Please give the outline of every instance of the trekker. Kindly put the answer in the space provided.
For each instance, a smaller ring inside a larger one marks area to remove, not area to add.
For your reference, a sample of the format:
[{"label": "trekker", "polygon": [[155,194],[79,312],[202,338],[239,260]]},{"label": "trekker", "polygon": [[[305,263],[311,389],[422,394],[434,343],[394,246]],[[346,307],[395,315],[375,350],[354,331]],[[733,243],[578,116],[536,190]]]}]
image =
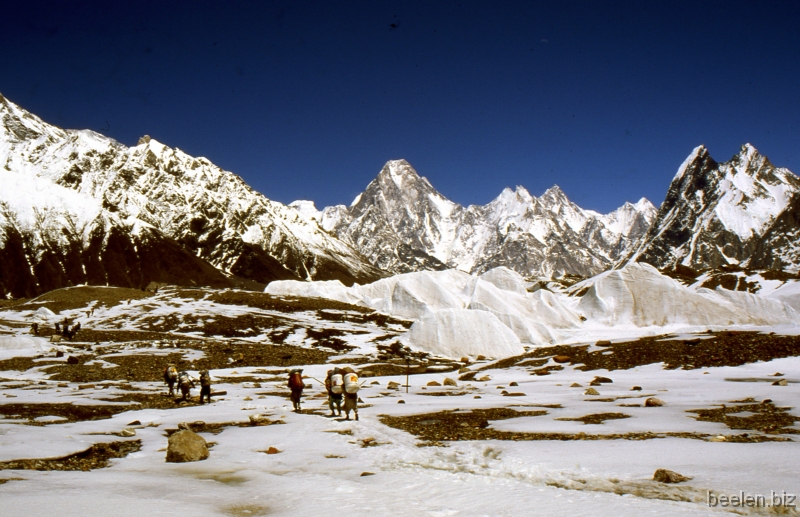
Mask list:
[{"label": "trekker", "polygon": [[288,386],[291,391],[291,399],[295,412],[300,412],[301,408],[301,399],[303,390],[305,386],[302,377],[302,369],[294,369],[289,372]]},{"label": "trekker", "polygon": [[344,369],[343,381],[344,395],[344,409],[346,420],[350,420],[350,411],[354,411],[355,421],[359,420],[357,407],[358,399],[358,395],[357,393],[359,388],[358,377],[356,373],[349,367]]},{"label": "trekker", "polygon": [[186,401],[189,397],[191,388],[195,387],[194,382],[187,372],[181,371],[178,375],[178,380],[177,382],[180,388],[182,395],[181,401]]},{"label": "trekker", "polygon": [[206,398],[208,403],[211,404],[211,379],[208,370],[202,370],[199,375],[200,384],[201,388],[200,393],[200,403],[202,406],[204,399],[204,395]]},{"label": "trekker", "polygon": [[168,364],[165,368],[163,374],[164,379],[164,383],[169,386],[169,396],[174,396],[174,387],[178,379],[178,372],[176,368],[173,364]]},{"label": "trekker", "polygon": [[34,336],[38,336],[38,333],[39,327],[38,323],[34,322],[31,326],[31,332]]},{"label": "trekker", "polygon": [[331,416],[336,416],[337,412],[340,417],[342,413],[342,391],[343,379],[338,367],[333,370],[328,370],[325,382],[325,386],[328,393],[328,400],[329,408],[331,411]]}]

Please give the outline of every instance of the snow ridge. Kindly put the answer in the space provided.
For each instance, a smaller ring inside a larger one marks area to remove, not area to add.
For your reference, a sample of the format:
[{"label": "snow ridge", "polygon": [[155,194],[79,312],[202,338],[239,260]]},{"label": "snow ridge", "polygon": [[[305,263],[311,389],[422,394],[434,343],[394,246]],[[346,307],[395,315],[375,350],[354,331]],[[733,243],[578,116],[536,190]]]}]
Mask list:
[{"label": "snow ridge", "polygon": [[[221,169],[203,157],[193,157],[145,136],[132,148],[91,131],[65,130],[50,125],[0,96],[0,173],[4,187],[0,199],[0,239],[8,239],[11,225],[19,234],[32,236],[29,262],[44,253],[48,246],[63,248],[76,238],[82,239],[84,249],[89,235],[98,228],[119,228],[127,235],[144,229],[174,241],[228,276],[236,275],[264,283],[276,278],[339,279],[346,283],[370,281],[385,275],[351,247],[323,230],[313,216],[313,209],[301,215],[298,211],[271,200],[253,190],[237,175]],[[55,237],[46,245],[35,240],[43,234]]]}]

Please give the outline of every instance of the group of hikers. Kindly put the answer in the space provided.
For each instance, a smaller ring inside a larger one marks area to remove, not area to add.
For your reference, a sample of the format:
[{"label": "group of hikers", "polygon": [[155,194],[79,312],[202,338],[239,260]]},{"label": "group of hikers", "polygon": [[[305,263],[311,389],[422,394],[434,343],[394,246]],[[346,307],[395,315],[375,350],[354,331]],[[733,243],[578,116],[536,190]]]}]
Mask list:
[{"label": "group of hikers", "polygon": [[205,402],[211,403],[211,379],[208,370],[201,370],[199,373],[199,379],[194,379],[185,371],[178,371],[174,364],[168,364],[163,373],[164,379],[164,383],[169,387],[169,396],[175,396],[175,386],[177,385],[181,392],[182,396],[181,401],[186,401],[190,394],[190,390],[196,386],[195,382],[199,382],[200,386],[200,405]]},{"label": "group of hikers", "polygon": [[[359,420],[357,404],[358,400],[359,380],[357,375],[351,367],[340,368],[336,367],[332,370],[328,370],[324,385],[327,391],[329,408],[332,416],[341,416],[344,410],[346,420],[350,420],[350,411],[354,413],[355,420]],[[204,400],[211,404],[211,378],[208,370],[200,370],[198,379],[194,379],[185,371],[178,371],[174,364],[168,364],[163,373],[164,383],[169,387],[169,396],[175,396],[175,385],[179,388],[182,396],[181,401],[186,401],[190,394],[190,390],[196,386],[195,381],[200,383],[200,403],[204,404]],[[288,383],[291,393],[290,397],[295,412],[301,412],[301,401],[305,383],[301,368],[289,370]]]},{"label": "group of hikers", "polygon": [[[81,329],[81,323],[79,322],[72,326],[69,318],[65,317],[62,322],[56,322],[54,326],[55,334],[66,338],[71,341],[72,341],[77,334]],[[35,322],[31,324],[31,333],[35,336],[39,336],[39,324]]]},{"label": "group of hikers", "polygon": [[[328,395],[328,405],[332,416],[341,416],[344,409],[345,420],[350,420],[350,412],[353,411],[355,420],[359,420],[357,407],[358,401],[359,380],[357,375],[351,367],[340,368],[336,367],[332,370],[328,370],[324,384]],[[288,386],[292,392],[290,397],[296,412],[300,412],[302,393],[305,386],[302,374],[303,369],[294,369],[289,372]]]}]

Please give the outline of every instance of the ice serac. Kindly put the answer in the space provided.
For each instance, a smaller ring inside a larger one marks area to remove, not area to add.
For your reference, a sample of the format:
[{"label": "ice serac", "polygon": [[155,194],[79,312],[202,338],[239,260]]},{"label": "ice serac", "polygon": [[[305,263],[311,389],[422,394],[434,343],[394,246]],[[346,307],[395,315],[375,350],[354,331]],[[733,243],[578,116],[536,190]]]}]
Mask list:
[{"label": "ice serac", "polygon": [[646,231],[657,210],[644,198],[635,204],[627,203],[616,211],[605,215],[582,209],[570,201],[557,185],[537,199],[524,188],[506,189],[488,205],[463,207],[439,194],[425,177],[421,177],[406,160],[389,161],[377,176],[349,207],[339,205],[322,210],[322,225],[365,254],[377,266],[398,273],[426,270],[438,270],[449,267],[472,273],[481,273],[502,266],[525,276],[556,276],[567,274],[590,276],[608,268]]},{"label": "ice serac", "polygon": [[713,160],[704,146],[697,147],[680,167],[670,186],[653,224],[633,249],[621,259],[620,264],[635,261],[650,263],[660,269],[671,268],[681,265],[699,269],[709,269],[728,264],[739,264],[745,266],[796,269],[799,258],[795,244],[798,198],[800,179],[787,169],[775,167],[750,144],[741,147],[740,152],[727,162],[719,163]]},{"label": "ice serac", "polygon": [[780,301],[748,293],[720,289],[713,291],[702,288],[693,290],[662,274],[647,263],[632,263],[621,269],[609,271],[588,280],[581,287],[588,288],[576,308],[591,321],[609,326],[630,326],[639,327],[679,325],[775,325],[800,323],[798,315],[792,308]]},{"label": "ice serac", "polygon": [[483,355],[490,358],[498,358],[522,354],[524,349],[512,331],[493,315],[487,312],[458,309],[443,309],[426,315],[412,325],[407,341],[413,348],[434,354],[448,357],[473,356]]},{"label": "ice serac", "polygon": [[311,282],[292,280],[276,280],[267,285],[265,293],[278,296],[321,298],[333,300],[355,305],[363,305],[362,299],[349,288],[337,280]]},{"label": "ice serac", "polygon": [[597,331],[606,333],[611,329],[628,332],[646,329],[647,333],[674,331],[703,331],[710,327],[800,325],[800,317],[794,307],[800,307],[800,283],[788,284],[763,296],[751,293],[687,286],[665,275],[646,263],[632,263],[620,269],[608,271],[574,285],[569,292],[554,293],[544,289],[526,293],[518,275],[504,268],[493,270],[478,276],[455,270],[413,272],[382,279],[370,284],[347,287],[335,282],[273,282],[266,288],[269,294],[284,296],[315,296],[364,305],[393,316],[414,321],[410,331],[402,340],[416,349],[454,358],[466,355],[481,355],[498,358],[520,353],[521,347],[553,344],[572,339],[592,339]]},{"label": "ice serac", "polygon": [[153,280],[190,285],[232,286],[234,278],[264,283],[277,279],[306,279],[339,280],[346,284],[371,281],[386,275],[351,247],[323,230],[314,217],[313,206],[286,207],[252,190],[240,177],[219,168],[206,159],[193,157],[145,136],[132,148],[91,131],[61,129],[46,123],[0,96],[0,171],[3,186],[0,207],[0,295],[28,296],[53,288],[80,283],[141,287]]}]

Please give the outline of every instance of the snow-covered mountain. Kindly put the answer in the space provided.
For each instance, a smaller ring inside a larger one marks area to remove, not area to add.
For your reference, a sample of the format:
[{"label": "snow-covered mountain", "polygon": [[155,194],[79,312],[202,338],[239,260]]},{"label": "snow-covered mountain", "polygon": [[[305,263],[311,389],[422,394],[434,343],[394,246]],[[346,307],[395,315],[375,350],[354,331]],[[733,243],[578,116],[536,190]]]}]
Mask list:
[{"label": "snow-covered mountain", "polygon": [[202,158],[196,158],[144,136],[134,148],[88,130],[64,130],[48,124],[0,95],[0,289],[0,295],[29,296],[52,288],[84,282],[139,287],[153,280],[188,284],[231,285],[231,278],[238,277],[264,283],[274,279],[338,279],[346,283],[370,281],[385,276],[354,249],[323,230],[316,222],[252,190],[242,179]]},{"label": "snow-covered mountain", "polygon": [[378,175],[349,207],[339,205],[317,212],[305,204],[304,214],[320,221],[324,227],[355,247],[379,267],[397,273],[453,267],[464,271],[480,273],[502,265],[527,276],[549,276],[568,274],[589,276],[608,269],[649,227],[656,214],[656,208],[644,198],[635,204],[627,203],[612,213],[604,214],[582,209],[570,201],[556,185],[537,198],[522,187],[507,189],[487,205],[464,207],[444,197],[405,160],[394,160],[387,163]]},{"label": "snow-covered mountain", "polygon": [[766,268],[796,271],[800,268],[800,248],[797,243],[800,236],[800,179],[787,169],[775,167],[750,144],[745,144],[731,160],[720,164],[714,161],[704,146],[697,147],[682,164],[672,182],[654,223],[634,248],[621,259],[620,264],[635,261],[645,262],[662,269],[672,269],[678,265],[687,266],[697,270],[712,269],[731,264],[754,268]]}]

